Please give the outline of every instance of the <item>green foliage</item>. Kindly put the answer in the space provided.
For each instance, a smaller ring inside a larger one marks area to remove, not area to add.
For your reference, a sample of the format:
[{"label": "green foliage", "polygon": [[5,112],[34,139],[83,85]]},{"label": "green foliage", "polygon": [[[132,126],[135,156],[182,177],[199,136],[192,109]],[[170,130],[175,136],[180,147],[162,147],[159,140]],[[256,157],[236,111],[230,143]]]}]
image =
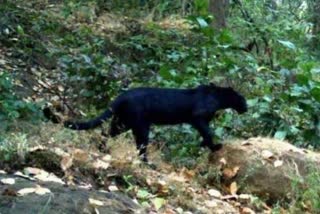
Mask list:
[{"label": "green foliage", "polygon": [[[231,111],[217,115],[212,128],[217,142],[232,137],[247,137],[259,135],[272,136],[281,139],[287,139],[298,145],[315,148],[319,147],[320,124],[319,119],[320,88],[319,63],[314,52],[310,52],[311,28],[306,9],[298,10],[298,5],[283,3],[274,8],[266,3],[259,1],[242,1],[242,8],[233,1],[229,7],[228,28],[217,32],[211,28],[212,15],[208,13],[208,0],[186,1],[169,1],[165,0],[145,1],[139,0],[125,1],[81,1],[69,0],[62,3],[58,14],[37,10],[26,10],[13,4],[4,4],[0,6],[0,42],[8,47],[13,47],[26,59],[32,60],[35,52],[57,61],[57,71],[61,72],[61,78],[56,81],[65,86],[64,96],[72,103],[82,103],[80,109],[93,107],[99,110],[105,107],[123,88],[139,86],[178,87],[192,87],[212,81],[221,85],[232,86],[248,98],[249,112],[242,117]],[[166,128],[157,128],[152,139],[167,142],[171,151],[166,153],[167,158],[177,157],[177,160],[199,155],[199,138],[191,127],[181,126],[169,132]],[[105,12],[124,13],[130,17],[119,22],[126,28],[125,32],[114,32],[111,36],[100,32],[94,24],[98,16]],[[2,102],[2,117],[14,119],[24,114],[27,104],[15,103],[16,97],[11,89],[0,94]],[[151,15],[154,21],[174,14],[188,15],[185,20],[186,29],[178,24],[174,27],[165,28],[158,22],[135,19]],[[253,39],[258,44],[249,52],[244,50]],[[242,10],[246,10],[253,19],[253,22],[243,15]],[[138,26],[138,30],[130,29],[131,21]],[[80,15],[84,17],[84,21],[76,18]]]},{"label": "green foliage", "polygon": [[320,179],[320,170],[313,166],[308,168],[310,173],[306,176],[306,177],[303,182],[302,186],[301,181],[298,177],[292,184],[293,192],[294,204],[296,206],[294,206],[292,211],[299,212],[303,212],[307,210],[311,213],[319,213],[320,211],[320,203],[319,199],[320,195],[320,189],[319,185]]},{"label": "green foliage", "polygon": [[173,14],[178,14],[185,15],[191,13],[193,9],[193,0],[178,1],[158,0],[148,1],[150,0],[132,0],[124,2],[120,0],[99,0],[97,4],[106,6],[114,11],[119,11],[133,14],[144,17],[147,14],[155,19],[160,19]]},{"label": "green foliage", "polygon": [[7,3],[5,4],[0,4],[0,42],[9,47],[12,47],[16,49],[16,55],[25,60],[32,60],[33,53],[47,54],[46,46],[45,42],[40,39],[44,36],[39,33],[42,29],[44,33],[50,27],[52,28],[47,33],[57,30],[57,22],[44,22],[42,19],[46,17],[46,14],[42,14],[38,12],[27,10],[23,8],[19,7],[15,4],[11,3]]},{"label": "green foliage", "polygon": [[[93,42],[94,45],[83,44],[79,44],[79,49],[77,52],[69,53],[62,53],[59,59],[59,63],[69,77],[67,81],[69,86],[74,90],[80,91],[79,92],[78,96],[91,99],[90,103],[95,103],[100,102],[101,98],[105,98],[112,94],[115,90],[119,88],[119,83],[115,77],[116,73],[110,73],[113,69],[112,65],[115,60],[101,53],[105,41],[95,38]],[[105,106],[108,99],[99,104],[102,106]]]},{"label": "green foliage", "polygon": [[[317,68],[318,64],[312,63],[316,67],[311,67],[306,70],[301,69],[307,64],[302,62],[299,66],[297,77],[297,82],[293,83],[288,80],[291,76],[287,77],[289,71],[284,69],[280,71],[280,74],[274,72],[267,82],[257,77],[254,79],[259,85],[259,90],[261,90],[261,97],[248,100],[248,103],[253,113],[246,127],[250,129],[246,132],[256,133],[264,135],[272,135],[277,138],[282,139],[286,138],[300,145],[318,147],[319,131],[319,124],[318,119],[320,103],[317,99],[318,93],[319,82],[310,76]],[[253,127],[250,123],[255,125]]]},{"label": "green foliage", "polygon": [[0,138],[0,161],[11,161],[18,157],[19,158],[23,159],[28,148],[28,143],[27,138],[25,134],[17,133],[18,134],[13,134],[9,136],[6,136],[2,138]]},{"label": "green foliage", "polygon": [[32,113],[36,113],[38,109],[36,105],[34,103],[23,100],[17,96],[14,92],[14,86],[12,77],[5,71],[1,72],[0,73],[0,113],[1,129],[5,129],[8,124],[7,121],[12,121],[19,118],[31,118],[36,115],[31,115]]},{"label": "green foliage", "polygon": [[190,168],[194,167],[196,163],[195,158],[201,155],[200,148],[200,141],[199,137],[193,130],[190,125],[183,125],[178,127],[155,127],[150,137],[152,141],[161,142],[165,142],[166,148],[165,146],[163,150],[165,159],[171,162],[178,167],[184,166]]}]

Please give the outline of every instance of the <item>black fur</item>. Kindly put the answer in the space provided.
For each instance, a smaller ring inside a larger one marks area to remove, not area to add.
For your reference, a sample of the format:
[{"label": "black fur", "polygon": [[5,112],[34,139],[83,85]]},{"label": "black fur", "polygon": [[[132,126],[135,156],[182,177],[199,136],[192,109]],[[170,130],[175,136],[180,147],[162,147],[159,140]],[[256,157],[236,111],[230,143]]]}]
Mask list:
[{"label": "black fur", "polygon": [[151,124],[176,124],[187,123],[192,125],[200,134],[203,138],[201,145],[209,147],[213,152],[218,150],[223,146],[220,144],[212,144],[212,135],[210,134],[209,123],[217,110],[231,108],[241,114],[247,111],[247,107],[245,98],[230,87],[219,87],[212,84],[209,85],[202,85],[194,89],[138,88],[129,90],[117,97],[112,103],[110,107],[100,116],[87,122],[75,122],[67,121],[64,123],[65,127],[77,130],[84,130],[94,128],[100,125],[106,120],[112,117],[111,126],[109,133],[113,137],[127,130],[131,129],[135,138],[138,149],[143,160],[147,162],[146,153],[146,148],[148,144],[148,137]]}]

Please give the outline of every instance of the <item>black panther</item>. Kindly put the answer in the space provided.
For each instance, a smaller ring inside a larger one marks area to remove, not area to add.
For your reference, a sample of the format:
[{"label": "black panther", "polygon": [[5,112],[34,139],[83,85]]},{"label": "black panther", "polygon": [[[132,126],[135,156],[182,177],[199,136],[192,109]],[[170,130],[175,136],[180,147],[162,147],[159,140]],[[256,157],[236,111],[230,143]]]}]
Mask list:
[{"label": "black panther", "polygon": [[[149,88],[137,88],[129,90],[120,95],[113,101],[108,109],[98,117],[87,122],[79,122],[65,121],[64,126],[71,129],[78,130],[85,130],[94,128],[102,124],[103,122],[112,117],[109,133],[111,138],[127,130],[131,129],[134,136],[139,153],[142,159],[147,162],[146,152],[146,148],[148,144],[148,137],[151,124],[162,125],[169,125],[187,123],[191,125],[199,132],[203,139],[201,146],[206,146],[213,152],[222,148],[222,144],[213,144],[212,140],[212,136],[210,133],[209,124],[217,110],[231,108],[241,114],[247,111],[247,106],[245,98],[237,92],[232,87],[220,87],[213,84],[209,85],[201,85],[192,89]],[[43,113],[54,122],[58,121],[50,117],[48,111]]]}]

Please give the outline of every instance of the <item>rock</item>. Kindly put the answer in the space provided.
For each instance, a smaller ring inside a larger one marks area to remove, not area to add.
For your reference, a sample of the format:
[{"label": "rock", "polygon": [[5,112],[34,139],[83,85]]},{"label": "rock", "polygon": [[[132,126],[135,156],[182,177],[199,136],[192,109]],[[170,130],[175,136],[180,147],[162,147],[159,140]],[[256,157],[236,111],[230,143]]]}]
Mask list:
[{"label": "rock", "polygon": [[[285,199],[290,199],[290,193],[293,191],[291,186],[293,179],[302,178],[308,174],[310,170],[309,166],[320,168],[320,154],[310,151],[305,152],[304,150],[296,147],[289,143],[283,141],[265,138],[252,138],[243,142],[239,141],[225,144],[223,148],[218,152],[212,154],[209,158],[209,163],[221,167],[222,172],[230,171],[230,173],[222,173],[223,175],[221,180],[226,186],[230,186],[231,183],[236,182],[239,190],[238,193],[249,193],[260,197],[267,200],[270,203]],[[231,172],[234,167],[239,167],[239,169],[234,177]],[[224,158],[227,164],[221,166],[220,160]]]},{"label": "rock", "polygon": [[[142,213],[140,207],[130,198],[118,192],[102,192],[95,190],[87,190],[75,187],[70,188],[70,187],[57,183],[51,182],[42,182],[40,187],[36,182],[12,175],[0,175],[0,180],[4,179],[15,178],[15,184],[10,185],[10,190],[4,185],[0,185],[0,213],[12,214],[21,213],[29,214],[36,213],[46,213],[50,214],[59,213],[71,214],[76,213],[129,213]],[[17,193],[19,190],[24,192],[29,191],[28,194],[18,196]]]}]

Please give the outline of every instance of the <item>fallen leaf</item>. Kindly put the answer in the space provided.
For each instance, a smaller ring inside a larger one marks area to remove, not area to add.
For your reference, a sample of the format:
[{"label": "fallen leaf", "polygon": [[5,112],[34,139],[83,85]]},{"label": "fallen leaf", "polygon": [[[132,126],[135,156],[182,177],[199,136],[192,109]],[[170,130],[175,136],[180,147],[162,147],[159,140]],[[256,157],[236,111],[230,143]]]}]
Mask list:
[{"label": "fallen leaf", "polygon": [[0,180],[2,184],[12,185],[15,184],[15,179],[11,178],[4,178]]},{"label": "fallen leaf", "polygon": [[89,203],[94,206],[103,206],[104,204],[104,202],[102,201],[91,198],[89,198]]},{"label": "fallen leaf", "polygon": [[62,85],[58,85],[58,89],[61,93],[62,92],[64,91],[64,87]]},{"label": "fallen leaf", "polygon": [[73,164],[73,157],[71,156],[64,156],[61,161],[60,164],[61,169],[64,171],[65,171],[70,168]]},{"label": "fallen leaf", "polygon": [[263,150],[261,154],[262,158],[265,159],[270,159],[274,158],[274,155],[271,151],[267,150]]},{"label": "fallen leaf", "polygon": [[234,176],[237,174],[240,168],[239,166],[235,166],[233,169]]},{"label": "fallen leaf", "polygon": [[146,178],[146,182],[148,185],[149,186],[154,183],[152,181],[150,178]]},{"label": "fallen leaf", "polygon": [[72,153],[72,155],[74,159],[75,160],[81,162],[87,162],[89,160],[89,156],[88,152],[84,151],[80,149],[75,149]]},{"label": "fallen leaf", "polygon": [[39,174],[33,177],[35,178],[42,181],[49,182],[53,182],[63,184],[65,184],[64,180],[63,182],[62,179],[58,178],[55,174],[51,173],[41,173],[43,174]]},{"label": "fallen leaf", "polygon": [[247,194],[240,194],[238,198],[240,202],[245,203],[249,203],[251,200],[251,195]]},{"label": "fallen leaf", "polygon": [[183,182],[181,183],[186,182],[187,182],[187,179],[183,176],[176,174],[178,173],[172,172],[167,176],[170,180],[171,179],[178,182]]},{"label": "fallen leaf", "polygon": [[97,160],[93,163],[93,167],[96,169],[107,169],[110,165],[110,163],[104,161],[97,159],[99,160]]},{"label": "fallen leaf", "polygon": [[188,169],[184,167],[181,171],[181,173],[180,174],[184,176],[184,177],[188,179],[192,179],[195,175],[195,172],[192,170],[188,170]]},{"label": "fallen leaf", "polygon": [[141,189],[139,189],[136,195],[138,197],[136,198],[142,199],[146,199],[150,197],[151,195],[148,191]]},{"label": "fallen leaf", "polygon": [[36,189],[34,188],[22,188],[24,189],[19,189],[21,190],[17,191],[17,195],[20,196],[24,196],[31,193],[34,193]]},{"label": "fallen leaf", "polygon": [[236,194],[238,190],[237,183],[236,182],[232,182],[229,188],[230,189],[230,193],[233,195],[237,195]]},{"label": "fallen leaf", "polygon": [[82,184],[77,186],[82,189],[91,190],[92,189],[92,185],[90,184]]},{"label": "fallen leaf", "polygon": [[167,195],[169,191],[169,188],[167,182],[163,180],[158,180],[154,185],[158,186],[157,187],[157,190],[158,194],[164,196],[162,195]]},{"label": "fallen leaf", "polygon": [[157,211],[166,203],[166,200],[162,198],[156,197],[158,198],[153,199],[152,202],[152,203]]},{"label": "fallen leaf", "polygon": [[206,206],[210,208],[213,208],[218,206],[217,202],[213,200],[206,200],[205,203]]},{"label": "fallen leaf", "polygon": [[229,179],[233,178],[233,170],[229,168],[224,168],[222,174],[225,179]]},{"label": "fallen leaf", "polygon": [[108,187],[109,191],[113,192],[114,191],[118,191],[119,190],[117,186],[113,185],[111,185]]},{"label": "fallen leaf", "polygon": [[49,193],[51,193],[50,189],[42,187],[39,185],[37,185],[35,189],[35,193],[39,195],[43,195]]},{"label": "fallen leaf", "polygon": [[277,160],[275,161],[274,162],[274,167],[279,167],[283,165],[283,161],[281,160]]},{"label": "fallen leaf", "polygon": [[69,156],[69,154],[60,148],[55,147],[55,148],[52,149],[53,152],[59,156],[65,157],[63,156]]},{"label": "fallen leaf", "polygon": [[222,195],[218,190],[213,189],[209,189],[208,192],[209,195],[216,198],[220,198]]},{"label": "fallen leaf", "polygon": [[102,160],[107,162],[111,161],[112,157],[112,156],[108,154],[104,156],[103,155]]},{"label": "fallen leaf", "polygon": [[230,168],[225,168],[223,171],[223,177],[227,179],[231,179],[236,176],[240,168],[239,166],[236,166],[234,167],[232,169]]},{"label": "fallen leaf", "polygon": [[227,162],[225,158],[221,158],[219,161],[220,164],[225,165],[227,164]]}]

